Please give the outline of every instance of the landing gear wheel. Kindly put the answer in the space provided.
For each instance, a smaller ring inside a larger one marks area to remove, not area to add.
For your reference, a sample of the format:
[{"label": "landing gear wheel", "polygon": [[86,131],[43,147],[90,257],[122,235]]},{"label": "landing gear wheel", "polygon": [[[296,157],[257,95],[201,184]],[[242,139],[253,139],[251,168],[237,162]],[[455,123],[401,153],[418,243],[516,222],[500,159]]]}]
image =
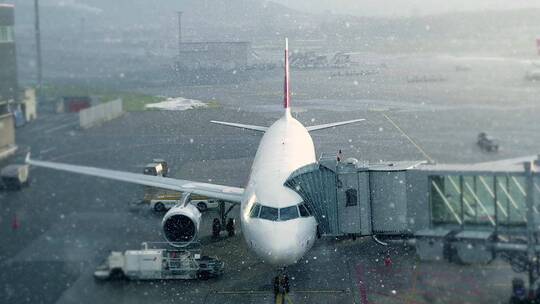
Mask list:
[{"label": "landing gear wheel", "polygon": [[204,271],[197,273],[197,278],[200,280],[208,280],[210,277],[209,273],[205,271]]},{"label": "landing gear wheel", "polygon": [[154,206],[154,211],[157,212],[161,212],[165,211],[165,205],[161,202],[157,202]]},{"label": "landing gear wheel", "polygon": [[112,269],[110,275],[110,279],[113,280],[120,280],[124,278],[125,277],[124,272],[120,269]]},{"label": "landing gear wheel", "polygon": [[214,218],[212,228],[212,235],[214,238],[218,238],[220,236],[221,228],[221,223],[218,218]]},{"label": "landing gear wheel", "polygon": [[229,237],[233,237],[235,234],[235,220],[233,218],[229,218],[227,221],[226,228]]}]

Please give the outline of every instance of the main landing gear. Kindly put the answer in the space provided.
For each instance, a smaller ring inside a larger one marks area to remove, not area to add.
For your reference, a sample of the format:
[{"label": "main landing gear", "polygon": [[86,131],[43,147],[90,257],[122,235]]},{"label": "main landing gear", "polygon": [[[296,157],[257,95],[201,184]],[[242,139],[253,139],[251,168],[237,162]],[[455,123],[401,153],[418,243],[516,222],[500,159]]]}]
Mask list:
[{"label": "main landing gear", "polygon": [[229,218],[228,215],[235,205],[231,205],[227,210],[224,201],[219,201],[219,218],[214,218],[212,228],[212,235],[215,239],[219,237],[222,230],[226,230],[229,237],[235,236],[235,221],[233,218]]}]

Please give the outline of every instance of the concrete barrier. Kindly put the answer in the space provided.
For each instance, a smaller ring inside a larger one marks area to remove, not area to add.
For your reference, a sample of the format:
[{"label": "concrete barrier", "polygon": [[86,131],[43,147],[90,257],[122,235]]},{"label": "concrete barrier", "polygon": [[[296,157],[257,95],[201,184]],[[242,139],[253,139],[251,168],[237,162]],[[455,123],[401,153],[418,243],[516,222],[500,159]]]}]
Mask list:
[{"label": "concrete barrier", "polygon": [[86,129],[100,124],[104,122],[109,121],[118,117],[123,114],[123,103],[122,99],[118,99],[82,110],[79,112],[80,128]]},{"label": "concrete barrier", "polygon": [[15,144],[15,131],[13,115],[10,113],[5,114],[0,114],[0,159],[5,158],[13,154],[17,150],[17,146]]}]

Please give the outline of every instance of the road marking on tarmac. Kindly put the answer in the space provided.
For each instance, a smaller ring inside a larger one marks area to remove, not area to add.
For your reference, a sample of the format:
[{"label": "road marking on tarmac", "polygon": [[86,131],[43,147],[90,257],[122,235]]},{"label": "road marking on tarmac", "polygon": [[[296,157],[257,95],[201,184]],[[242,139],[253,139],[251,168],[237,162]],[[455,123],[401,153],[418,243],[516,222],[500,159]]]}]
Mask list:
[{"label": "road marking on tarmac", "polygon": [[[231,290],[229,291],[214,291],[214,293],[219,294],[271,294],[272,292],[271,290],[265,291],[267,290]],[[345,290],[295,290],[294,292],[290,292],[290,294],[301,293],[305,293],[309,294],[314,293],[338,294],[342,293],[346,293],[349,291]]]},{"label": "road marking on tarmac", "polygon": [[417,260],[414,265],[413,271],[413,275],[412,290],[409,295],[407,302],[408,303],[414,303],[414,299],[413,298],[416,293],[416,290],[419,272],[419,265],[418,260]]},{"label": "road marking on tarmac", "polygon": [[44,131],[44,133],[46,133],[48,134],[62,129],[65,128],[77,125],[80,123],[78,122],[69,122],[71,123],[62,124],[62,125],[51,128]]},{"label": "road marking on tarmac", "polygon": [[42,154],[50,153],[49,152],[57,150],[57,148],[56,147],[52,147],[47,149],[41,150],[39,152],[40,156]]},{"label": "road marking on tarmac", "polygon": [[366,283],[364,279],[364,270],[361,264],[356,265],[356,270],[357,284],[359,289],[360,297],[360,303],[363,304],[368,304],[368,299]]},{"label": "road marking on tarmac", "polygon": [[422,147],[413,140],[410,136],[406,134],[404,130],[399,127],[389,116],[383,113],[383,116],[400,132],[405,138],[409,140],[409,142],[413,144],[418,150],[420,152],[432,163],[436,162],[426,153],[426,152]]}]

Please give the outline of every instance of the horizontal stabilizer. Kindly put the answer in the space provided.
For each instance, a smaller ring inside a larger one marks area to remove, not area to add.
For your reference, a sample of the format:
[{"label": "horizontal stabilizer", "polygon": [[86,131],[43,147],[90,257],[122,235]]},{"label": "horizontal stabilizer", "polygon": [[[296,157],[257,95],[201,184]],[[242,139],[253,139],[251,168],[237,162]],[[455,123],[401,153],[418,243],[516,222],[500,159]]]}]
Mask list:
[{"label": "horizontal stabilizer", "polygon": [[226,122],[218,121],[211,121],[211,123],[213,123],[227,126],[252,130],[256,131],[263,132],[267,131],[268,127],[259,126],[243,124]]},{"label": "horizontal stabilizer", "polygon": [[366,120],[364,119],[357,119],[353,120],[346,121],[331,123],[318,125],[306,127],[306,128],[309,132],[319,130],[330,128],[334,127],[339,126],[350,124]]}]

